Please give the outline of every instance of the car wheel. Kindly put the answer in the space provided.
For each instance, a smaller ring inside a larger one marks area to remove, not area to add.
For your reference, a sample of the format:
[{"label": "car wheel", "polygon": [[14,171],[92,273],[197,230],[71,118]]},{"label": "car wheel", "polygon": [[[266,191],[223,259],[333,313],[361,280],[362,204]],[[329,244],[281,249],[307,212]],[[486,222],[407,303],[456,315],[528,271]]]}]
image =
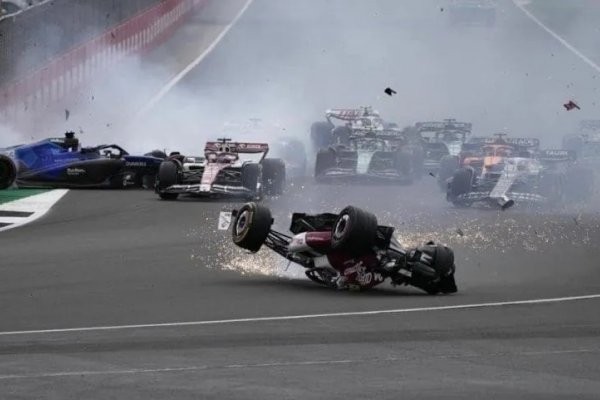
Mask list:
[{"label": "car wheel", "polygon": [[335,153],[331,150],[322,150],[317,153],[315,167],[315,176],[317,179],[323,176],[328,169],[333,168],[336,164],[336,160]]},{"label": "car wheel", "polygon": [[376,216],[357,207],[349,206],[341,211],[336,220],[333,226],[332,235],[332,248],[346,252],[353,255],[360,255],[372,250],[376,240],[378,224]]},{"label": "car wheel", "polygon": [[452,177],[459,167],[459,160],[457,156],[448,155],[441,157],[440,164],[437,176],[437,180],[439,185],[442,190],[446,190],[447,184],[448,179]]},{"label": "car wheel", "polygon": [[232,234],[233,243],[238,246],[252,252],[257,252],[264,243],[270,232],[273,221],[270,210],[268,208],[252,202],[244,204],[238,211],[233,223]]},{"label": "car wheel", "polygon": [[155,187],[158,193],[160,198],[164,200],[174,200],[178,198],[178,193],[168,193],[163,191],[168,188],[179,183],[180,181],[180,174],[179,165],[176,161],[172,160],[166,160],[160,164],[158,173],[157,180]]},{"label": "car wheel", "polygon": [[16,179],[17,172],[16,167],[11,158],[0,154],[0,189],[5,189],[9,187],[13,184]]},{"label": "car wheel", "polygon": [[266,195],[281,195],[284,191],[286,179],[286,170],[284,161],[281,159],[272,158],[274,159],[264,159],[262,162],[262,178]]},{"label": "car wheel", "polygon": [[332,130],[334,129],[334,125],[327,121],[319,121],[311,124],[311,140],[313,145],[315,149],[319,149],[327,147],[333,144],[333,139]]},{"label": "car wheel", "polygon": [[470,203],[463,201],[457,201],[457,198],[461,195],[466,194],[471,192],[473,183],[474,173],[473,169],[469,167],[463,167],[454,172],[452,179],[449,184],[447,195],[448,199],[456,206],[469,206]]}]

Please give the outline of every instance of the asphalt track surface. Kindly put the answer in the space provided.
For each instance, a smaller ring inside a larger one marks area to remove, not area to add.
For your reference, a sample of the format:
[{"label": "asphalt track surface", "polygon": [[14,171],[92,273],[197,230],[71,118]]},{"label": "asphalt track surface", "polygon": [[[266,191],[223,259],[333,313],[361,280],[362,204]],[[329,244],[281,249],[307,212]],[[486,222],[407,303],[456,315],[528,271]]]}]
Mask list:
[{"label": "asphalt track surface", "polygon": [[[420,311],[405,313],[165,326],[157,324],[432,307],[600,294],[600,217],[593,207],[538,211],[513,209],[506,211],[455,209],[447,205],[431,177],[409,186],[320,186],[308,178],[294,181],[284,196],[267,200],[279,228],[286,229],[291,211],[335,211],[350,203],[375,211],[381,223],[396,225],[403,240],[410,245],[431,238],[448,243],[457,253],[459,294],[431,297],[409,288],[383,288],[363,293],[336,292],[301,279],[301,272],[266,252],[251,256],[231,247],[228,233],[217,230],[218,212],[235,207],[239,203],[218,201],[159,201],[153,193],[144,191],[70,191],[47,216],[32,224],[0,234],[0,391],[3,398],[99,399],[104,398],[218,398],[483,398],[597,398],[600,388],[600,301],[596,299],[510,306]],[[270,67],[271,76],[289,75],[297,60],[294,51],[300,25],[324,20],[322,7],[295,7],[293,2],[255,1],[214,52],[180,84],[197,89],[226,84],[242,87]],[[499,40],[498,55],[536,64],[549,51],[566,62],[557,70],[545,65],[555,76],[572,73],[563,67],[578,60],[547,37],[515,9],[508,7],[493,33],[474,34],[473,43]],[[414,45],[424,51],[433,39],[414,26],[388,23],[396,8],[393,1],[355,2],[338,17],[356,18],[376,3],[383,21],[373,18],[363,22],[365,32],[382,31],[379,38],[392,44],[402,35],[424,34]],[[267,63],[232,63],[241,46],[249,54],[265,53],[264,40],[275,36],[280,38],[269,51],[280,55]],[[312,25],[312,35],[333,48],[347,46],[339,33],[320,23]],[[156,323],[153,327],[102,330],[49,332],[43,330]],[[529,34],[516,56],[500,36]],[[411,9],[402,21],[428,21],[424,6]],[[461,67],[494,72],[494,63],[472,66],[467,62]],[[318,98],[321,89],[307,84],[303,96]],[[447,36],[445,45],[450,53],[462,50]],[[309,68],[295,73],[300,82],[311,77]],[[237,101],[244,103],[251,97],[238,89]],[[468,105],[473,99],[457,97],[456,101]],[[40,332],[3,333],[31,330]]]}]

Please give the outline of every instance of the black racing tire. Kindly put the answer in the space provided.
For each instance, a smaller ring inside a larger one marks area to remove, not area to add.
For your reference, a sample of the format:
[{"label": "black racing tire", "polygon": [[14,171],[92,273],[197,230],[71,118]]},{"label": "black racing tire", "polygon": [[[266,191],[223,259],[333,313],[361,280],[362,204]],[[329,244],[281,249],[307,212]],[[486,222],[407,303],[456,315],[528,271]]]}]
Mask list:
[{"label": "black racing tire", "polygon": [[539,193],[547,199],[549,205],[553,207],[558,207],[563,205],[565,200],[565,190],[564,186],[565,176],[561,174],[555,173],[545,173],[540,176],[539,185]]},{"label": "black racing tire", "polygon": [[328,169],[332,168],[336,165],[336,161],[335,152],[332,150],[320,150],[317,154],[316,158],[315,167],[315,178],[319,178],[323,176]]},{"label": "black racing tire", "polygon": [[447,195],[448,199],[456,206],[468,206],[471,205],[464,202],[457,202],[456,200],[458,196],[469,193],[471,192],[473,183],[474,173],[473,169],[470,167],[462,167],[455,171],[450,182],[449,182],[447,190],[448,190]]},{"label": "black racing tire", "polygon": [[566,200],[576,202],[582,202],[590,199],[594,195],[595,181],[595,175],[593,170],[589,168],[577,167],[573,167],[568,169],[563,179],[563,189]]},{"label": "black racing tire", "polygon": [[447,155],[441,158],[439,167],[437,175],[437,180],[438,184],[442,190],[447,190],[447,182],[449,178],[453,177],[454,173],[459,169],[459,159],[457,156]]},{"label": "black racing tire", "polygon": [[158,193],[160,198],[164,200],[176,200],[178,197],[178,193],[168,193],[162,191],[169,187],[180,183],[180,167],[178,162],[174,160],[165,160],[160,164],[156,182],[155,187]]},{"label": "black racing tire", "polygon": [[315,149],[320,149],[325,148],[333,144],[334,141],[332,131],[334,129],[334,125],[328,121],[319,121],[312,124],[310,130],[311,140],[313,145]]},{"label": "black racing tire", "polygon": [[352,132],[350,128],[346,126],[338,126],[333,129],[332,133],[334,142],[335,143],[339,145],[347,146],[349,143]]},{"label": "black racing tire", "polygon": [[286,180],[286,169],[285,162],[279,158],[265,158],[262,162],[262,176],[265,193],[269,195],[281,195],[284,191]]},{"label": "black racing tire", "polygon": [[413,171],[413,175],[418,179],[422,178],[424,172],[424,168],[425,152],[422,146],[411,146],[412,148],[411,155],[411,159]]},{"label": "black racing tire", "polygon": [[351,255],[361,255],[372,250],[376,240],[378,224],[376,216],[359,208],[352,206],[346,206],[339,214],[333,226],[332,233],[332,247],[333,249],[345,252]]},{"label": "black racing tire", "polygon": [[232,232],[232,239],[235,245],[253,252],[257,252],[265,242],[271,230],[273,219],[269,208],[265,207],[253,202],[250,202],[243,205],[238,211],[233,223]]},{"label": "black racing tire", "polygon": [[413,168],[412,161],[412,154],[407,151],[402,150],[395,153],[394,160],[394,164],[396,169],[399,174],[408,178],[412,179]]},{"label": "black racing tire", "polygon": [[17,169],[12,159],[4,155],[0,155],[0,189],[6,189],[13,185],[16,179],[17,175]]},{"label": "black racing tire", "polygon": [[242,186],[250,191],[251,195],[248,197],[253,199],[261,197],[261,189],[259,186],[262,174],[262,170],[260,165],[256,163],[247,163],[242,166],[241,173]]}]

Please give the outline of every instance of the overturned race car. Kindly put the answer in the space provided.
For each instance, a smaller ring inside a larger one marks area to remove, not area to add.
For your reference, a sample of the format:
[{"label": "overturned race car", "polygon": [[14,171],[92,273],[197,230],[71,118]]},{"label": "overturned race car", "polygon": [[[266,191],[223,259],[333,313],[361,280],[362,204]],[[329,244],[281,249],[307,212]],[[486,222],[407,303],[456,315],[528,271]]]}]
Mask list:
[{"label": "overturned race car", "polygon": [[204,157],[187,157],[177,153],[173,154],[160,165],[155,189],[161,199],[166,200],[176,200],[180,194],[187,194],[200,197],[229,196],[240,197],[249,200],[260,200],[264,194],[271,195],[279,195],[283,193],[286,179],[286,170],[283,160],[275,158],[266,158],[269,148],[267,143],[232,142],[231,139],[224,138],[217,141],[206,143]]},{"label": "overturned race car", "polygon": [[238,246],[255,253],[264,245],[290,261],[304,267],[306,276],[316,283],[338,289],[360,290],[372,288],[389,279],[393,285],[411,285],[430,294],[453,293],[457,291],[454,275],[455,271],[454,254],[448,247],[430,242],[416,248],[404,249],[393,235],[394,227],[378,225],[377,219],[373,214],[352,206],[345,207],[339,214],[327,213],[312,215],[301,213],[293,213],[290,230],[293,236],[273,230],[272,225],[274,221],[268,208],[252,202],[233,212],[232,234],[233,242]]}]

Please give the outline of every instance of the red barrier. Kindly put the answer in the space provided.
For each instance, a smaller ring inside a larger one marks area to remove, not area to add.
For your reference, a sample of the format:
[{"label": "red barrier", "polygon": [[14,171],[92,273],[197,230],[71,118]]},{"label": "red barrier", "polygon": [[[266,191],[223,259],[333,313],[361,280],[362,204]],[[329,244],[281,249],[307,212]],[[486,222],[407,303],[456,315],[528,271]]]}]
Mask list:
[{"label": "red barrier", "polygon": [[165,40],[183,23],[185,19],[197,7],[205,4],[209,0],[163,0],[162,2],[133,17],[120,25],[116,26],[97,37],[55,58],[42,68],[30,73],[24,78],[7,84],[0,88],[0,119],[10,123],[26,117],[28,113],[38,112],[70,94],[83,84],[89,82],[94,75],[113,66],[125,56],[151,48]]}]

